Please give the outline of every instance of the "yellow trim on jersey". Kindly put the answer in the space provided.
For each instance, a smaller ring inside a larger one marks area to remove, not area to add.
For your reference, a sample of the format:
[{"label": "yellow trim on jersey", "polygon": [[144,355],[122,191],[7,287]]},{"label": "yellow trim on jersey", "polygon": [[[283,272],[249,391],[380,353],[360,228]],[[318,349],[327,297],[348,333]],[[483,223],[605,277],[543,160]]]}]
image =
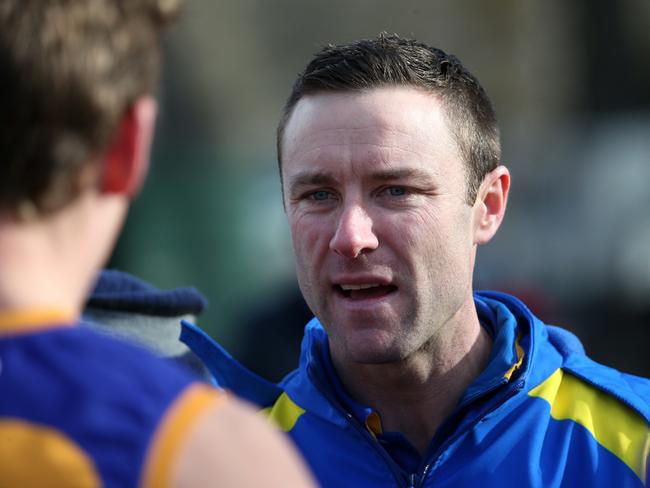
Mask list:
[{"label": "yellow trim on jersey", "polygon": [[367,417],[365,421],[366,427],[374,437],[383,433],[382,425],[380,415],[376,412],[372,411]]},{"label": "yellow trim on jersey", "polygon": [[93,488],[102,486],[98,472],[91,458],[72,440],[56,429],[17,419],[0,420],[0,486],[5,487]]},{"label": "yellow trim on jersey", "polygon": [[524,351],[520,344],[520,340],[522,336],[520,333],[515,342],[515,346],[518,360],[504,375],[505,379],[509,380],[516,370],[520,368],[524,358]]},{"label": "yellow trim on jersey", "polygon": [[645,484],[646,478],[646,464],[650,451],[650,428],[642,417],[617,399],[570,374],[558,369],[541,384],[530,391],[528,395],[546,400],[551,406],[551,416],[557,420],[571,420],[585,427],[593,436],[599,444],[611,452],[628,466]]},{"label": "yellow trim on jersey", "polygon": [[185,390],[173,403],[164,416],[149,447],[146,462],[143,470],[141,486],[145,487],[160,488],[169,486],[171,481],[171,475],[178,449],[186,438],[188,431],[200,415],[209,407],[215,405],[215,401],[225,399],[224,394],[213,388],[202,384],[196,383],[188,386]]},{"label": "yellow trim on jersey", "polygon": [[65,326],[72,326],[76,322],[74,314],[57,308],[41,308],[43,309],[21,310],[6,310],[0,311],[0,335],[11,335],[17,333],[21,333],[38,331]]},{"label": "yellow trim on jersey", "polygon": [[273,406],[262,410],[263,413],[278,427],[285,432],[291,431],[298,419],[305,411],[295,403],[291,399],[284,391],[276,401]]}]

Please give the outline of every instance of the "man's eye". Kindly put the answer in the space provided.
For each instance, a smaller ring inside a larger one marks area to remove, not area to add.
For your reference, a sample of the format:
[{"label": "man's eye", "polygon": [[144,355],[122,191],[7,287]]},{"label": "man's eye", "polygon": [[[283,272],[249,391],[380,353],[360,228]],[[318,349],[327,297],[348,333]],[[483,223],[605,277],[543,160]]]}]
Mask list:
[{"label": "man's eye", "polygon": [[387,188],[387,192],[388,192],[390,196],[402,196],[406,195],[407,192],[405,188],[397,186],[398,187],[391,187]]},{"label": "man's eye", "polygon": [[314,192],[311,194],[311,198],[316,201],[324,201],[330,198],[331,194],[330,192],[323,190],[318,191]]}]

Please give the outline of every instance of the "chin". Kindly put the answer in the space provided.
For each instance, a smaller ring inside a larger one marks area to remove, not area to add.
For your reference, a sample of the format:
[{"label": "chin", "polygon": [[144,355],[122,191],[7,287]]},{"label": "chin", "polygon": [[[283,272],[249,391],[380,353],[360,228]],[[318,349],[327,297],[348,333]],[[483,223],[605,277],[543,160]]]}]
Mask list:
[{"label": "chin", "polygon": [[403,360],[402,355],[394,351],[389,351],[383,350],[381,351],[376,350],[372,351],[359,351],[350,353],[350,361],[359,364],[371,364],[375,365],[382,364],[387,364],[399,362]]},{"label": "chin", "polygon": [[401,361],[404,357],[404,353],[401,349],[391,342],[387,343],[384,337],[368,337],[368,334],[363,334],[363,337],[345,338],[342,350],[347,361],[362,364],[383,364]]}]

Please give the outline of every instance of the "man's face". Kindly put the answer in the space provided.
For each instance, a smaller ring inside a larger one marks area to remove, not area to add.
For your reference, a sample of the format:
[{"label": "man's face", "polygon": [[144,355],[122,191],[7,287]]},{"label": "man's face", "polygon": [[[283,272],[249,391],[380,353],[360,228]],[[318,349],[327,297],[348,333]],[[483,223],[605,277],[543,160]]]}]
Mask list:
[{"label": "man's face", "polygon": [[337,362],[384,363],[405,359],[447,331],[446,327],[472,303],[472,275],[475,253],[475,207],[466,204],[467,183],[464,165],[437,96],[413,87],[384,87],[361,92],[325,93],[307,96],[298,102],[286,128],[283,143],[283,189],[296,260],[298,280],[306,301],[328,332],[331,351]]}]

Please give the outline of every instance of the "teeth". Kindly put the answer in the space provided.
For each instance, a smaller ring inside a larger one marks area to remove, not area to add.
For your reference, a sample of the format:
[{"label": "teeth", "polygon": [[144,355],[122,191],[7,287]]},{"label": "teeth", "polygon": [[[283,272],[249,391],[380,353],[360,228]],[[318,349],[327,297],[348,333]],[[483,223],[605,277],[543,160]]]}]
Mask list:
[{"label": "teeth", "polygon": [[380,286],[380,284],[374,283],[371,283],[367,284],[358,285],[346,284],[341,284],[340,286],[344,291],[353,290],[358,290],[371,288]]}]

